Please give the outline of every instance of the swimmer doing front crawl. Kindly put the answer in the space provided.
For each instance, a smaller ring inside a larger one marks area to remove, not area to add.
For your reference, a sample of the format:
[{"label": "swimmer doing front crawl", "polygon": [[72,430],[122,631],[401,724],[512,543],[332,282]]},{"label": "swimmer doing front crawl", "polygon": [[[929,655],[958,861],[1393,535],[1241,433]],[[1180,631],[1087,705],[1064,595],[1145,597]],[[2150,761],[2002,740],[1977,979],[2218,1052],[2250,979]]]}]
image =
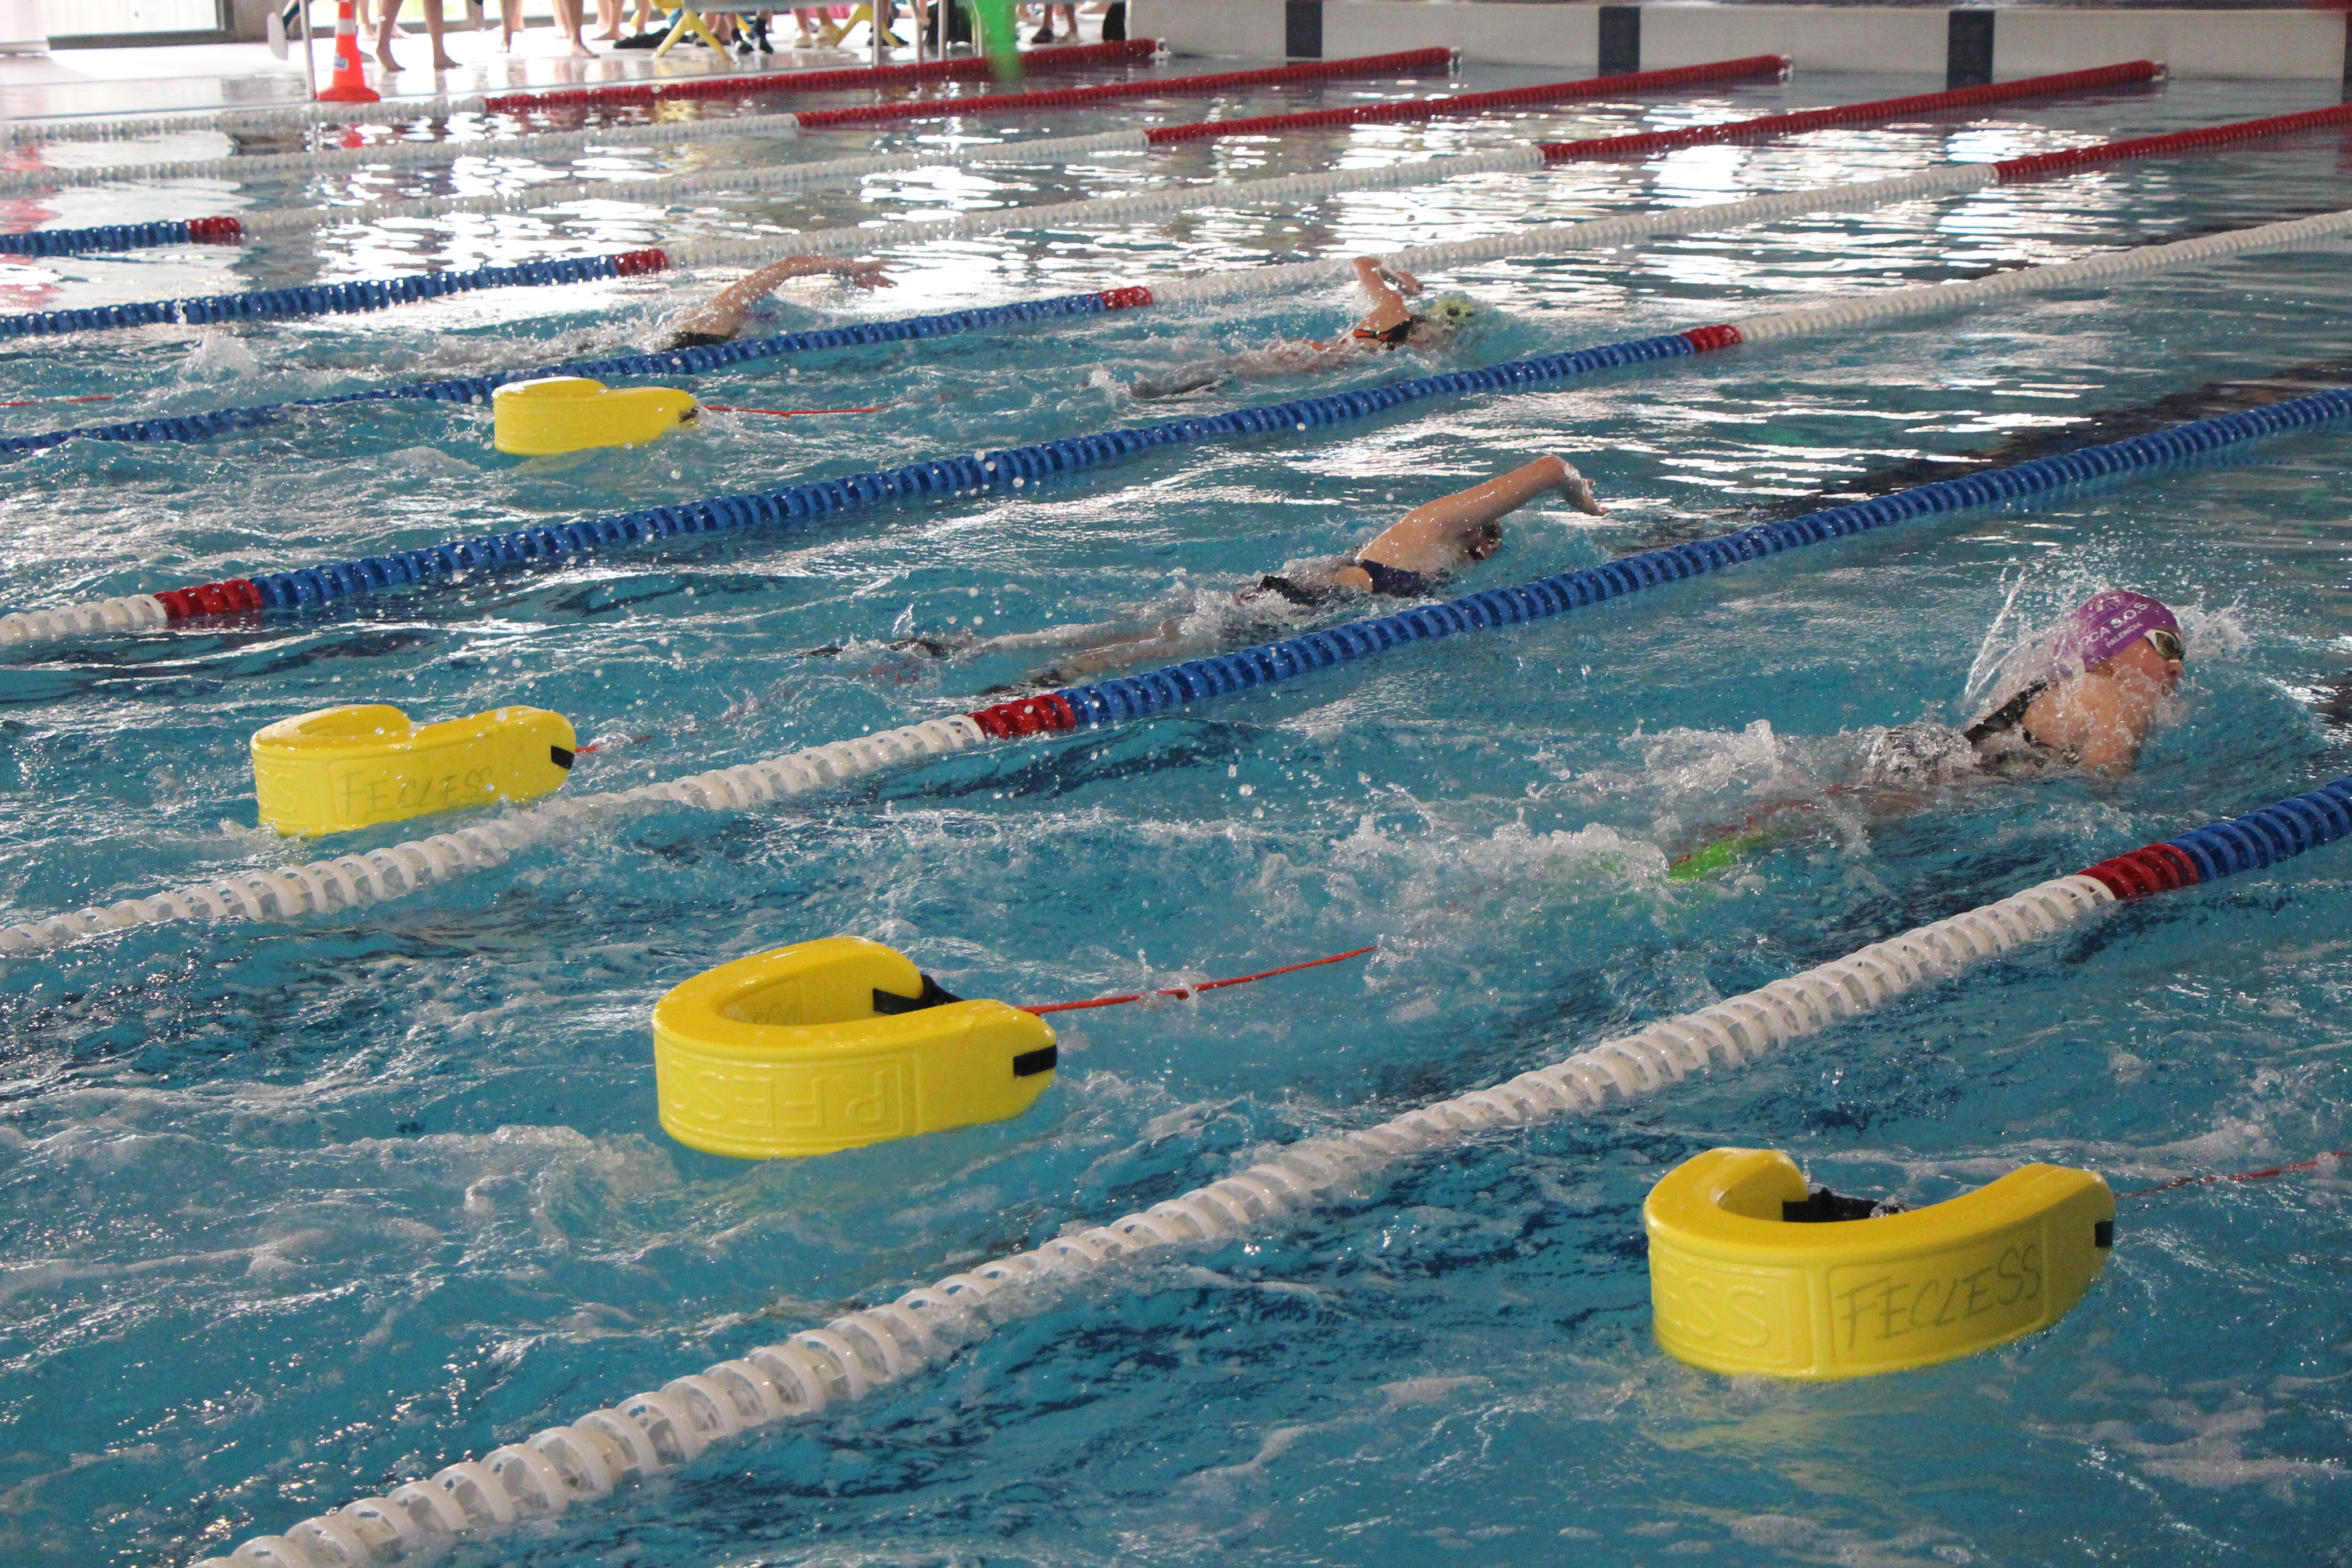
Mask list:
[{"label": "swimmer doing front crawl", "polygon": [[[2128,590],[2106,590],[2091,596],[2009,660],[2012,671],[1983,710],[1963,728],[1924,721],[1886,729],[1874,742],[1857,780],[1830,786],[1828,795],[1862,793],[1873,816],[1892,816],[1920,803],[1926,790],[1971,782],[2075,774],[2118,777],[2133,771],[2150,731],[2184,676],[2186,644],[2174,611],[2149,595]],[[1672,875],[1696,876],[1727,865],[1739,854],[1786,837],[1794,814],[1818,810],[1822,802],[1811,799],[1775,803],[1749,816],[1744,823],[1703,835],[1707,844],[1675,865]]]},{"label": "swimmer doing front crawl", "polygon": [[1129,663],[1185,658],[1289,630],[1286,624],[1296,608],[1322,608],[1369,596],[1416,599],[1432,595],[1452,571],[1493,555],[1503,541],[1500,518],[1544,495],[1557,493],[1580,512],[1605,516],[1588,480],[1565,460],[1552,455],[1414,510],[1348,555],[1316,561],[1265,576],[1228,601],[1234,613],[1204,612],[1006,635],[953,645],[921,644],[926,649],[966,658],[999,652],[1070,649],[1055,668],[1034,675],[1031,684],[1052,685]]},{"label": "swimmer doing front crawl", "polygon": [[854,261],[814,255],[795,255],[764,265],[667,324],[670,335],[660,352],[724,343],[735,340],[751,309],[784,281],[803,276],[833,275],[867,290],[895,286],[882,261]]},{"label": "swimmer doing front crawl", "polygon": [[1475,302],[1459,294],[1438,295],[1424,310],[1415,311],[1404,301],[1425,291],[1418,279],[1409,273],[1386,268],[1376,258],[1361,257],[1353,260],[1358,280],[1373,305],[1345,337],[1331,342],[1299,339],[1185,366],[1162,376],[1138,378],[1129,389],[1139,399],[1164,398],[1213,388],[1235,379],[1257,379],[1325,372],[1361,363],[1365,357],[1406,347],[1436,353],[1451,347],[1478,313]]}]

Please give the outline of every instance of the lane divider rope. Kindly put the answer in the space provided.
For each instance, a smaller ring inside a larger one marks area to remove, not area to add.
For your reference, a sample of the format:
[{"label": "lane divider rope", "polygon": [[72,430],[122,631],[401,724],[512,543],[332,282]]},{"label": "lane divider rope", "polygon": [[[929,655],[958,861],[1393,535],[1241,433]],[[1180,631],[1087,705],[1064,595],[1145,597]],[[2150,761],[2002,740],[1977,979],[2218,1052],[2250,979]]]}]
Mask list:
[{"label": "lane divider rope", "polygon": [[[205,1559],[194,1568],[345,1568],[422,1558],[610,1498],[622,1487],[687,1466],[710,1448],[857,1401],[943,1363],[1013,1319],[1042,1309],[1087,1279],[1176,1253],[1268,1237],[1326,1202],[1360,1193],[1404,1160],[1641,1100],[1696,1077],[1737,1070],[1839,1025],[2059,938],[2140,893],[2118,883],[2105,863],[1899,934],[1706,1008],[1665,1019],[1489,1087],[1444,1099],[1350,1133],[1293,1142],[1234,1174],[1115,1220],[978,1266],[701,1370],[391,1489],[247,1542],[229,1556]],[[2219,861],[2203,881],[2270,864],[2352,834],[2352,778],[2135,854],[2174,848],[2210,834],[2262,844],[2265,857]]]},{"label": "lane divider rope", "polygon": [[[1060,163],[1105,153],[1142,153],[1180,142],[1258,133],[1259,121],[1210,121],[1003,143],[972,143],[746,169],[667,172],[651,177],[569,181],[459,196],[394,199],[368,204],[265,209],[239,215],[247,236],[310,228],[497,212],[539,211],[581,200],[660,196],[672,202],[682,195],[794,189],[891,173],[992,163],[1022,164]],[[1443,98],[1267,117],[1271,121],[1319,125],[1331,114],[1397,121],[1450,118],[1597,97],[1669,91],[1702,83],[1770,74],[1780,56]]]},{"label": "lane divider rope", "polygon": [[[893,321],[860,323],[653,356],[625,356],[468,378],[459,378],[101,426],[81,426],[0,440],[0,453],[33,451],[78,438],[140,441],[198,439],[265,423],[289,409],[393,399],[479,402],[506,382],[544,375],[697,374],[793,353],[935,336],[1089,310],[1133,308],[1271,293],[1344,279],[1353,274],[1350,259],[1328,258],[1181,277],[1155,285]],[[1874,207],[2068,174],[2096,165],[2290,134],[2347,121],[2348,107],[2250,121],[1989,163],[1954,164],[1908,176],[1570,224],[1530,226],[1477,239],[1412,247],[1381,258],[1388,265],[1415,271],[1440,271],[1487,261],[1577,249],[1618,247],[1663,235],[1708,232],[1809,213]]]},{"label": "lane divider rope", "polygon": [[[1540,391],[1595,372],[1935,312],[1969,309],[2069,287],[2102,286],[2253,251],[2293,247],[2352,233],[2352,210],[2158,246],[2103,253],[2077,261],[2006,272],[1963,283],[1920,285],[1853,296],[1832,303],[1468,371],[1449,372],[1338,394],[926,462],[559,525],[539,525],[495,535],[147,594],[0,615],[0,647],[26,647],[68,637],[140,630],[211,616],[305,609],[405,588],[558,567],[567,561],[685,535],[812,526],[814,522],[887,503],[1017,491],[1030,483],[1118,463],[1160,448],[1338,426],[1423,402],[1469,395]],[[1077,313],[1149,302],[1099,295],[1042,302]],[[198,434],[188,420],[182,434],[113,438],[193,439]],[[173,426],[163,419],[115,429]],[[629,364],[656,363],[668,356],[646,356]]]},{"label": "lane divider rope", "polygon": [[[518,114],[574,109],[651,104],[692,98],[728,100],[790,93],[898,87],[944,79],[991,79],[993,67],[982,58],[973,58],[865,68],[735,71],[698,81],[600,89],[562,89],[386,100],[362,110],[342,103],[311,102],[131,116],[0,121],[0,143],[52,143],[123,140],[190,132],[216,131],[230,134],[322,125],[391,124],[488,113]],[[1146,60],[1159,47],[1150,38],[1024,53],[1024,74],[1055,72]],[[595,92],[634,94],[597,100]]]},{"label": "lane divider rope", "polygon": [[[1166,713],[1426,641],[1528,624],[1664,584],[1899,522],[2009,502],[2100,479],[2127,475],[2352,416],[2352,389],[2339,388],[1728,533],[1505,588],[1489,590],[1136,676],[1079,686],[630,790],[556,798],[421,840],[301,865],[239,871],[168,891],[0,928],[0,954],[32,954],[118,930],[184,921],[277,921],[352,910],[446,883],[553,837],[576,838],[587,824],[676,805],[730,813],[841,786],[856,779],[988,745]],[[2242,838],[2215,830],[2181,851],[2201,877],[2273,844],[2266,834]],[[2141,850],[2092,872],[2184,886],[2189,870]],[[670,512],[662,520],[676,531],[729,526],[722,517]]]},{"label": "lane divider rope", "polygon": [[[896,244],[982,237],[1013,231],[1124,225],[1141,219],[1252,203],[1298,202],[1490,173],[1532,173],[1551,163],[1607,156],[1611,148],[1653,139],[1647,134],[1544,146],[1533,144],[1483,153],[1438,155],[1370,169],[1342,169],[1234,183],[1219,181],[1068,202],[943,215],[938,217],[740,240],[717,240],[657,251],[673,269],[712,265],[755,265],[775,258],[785,242],[795,253],[858,254]],[[428,273],[296,289],[0,316],[0,339],[173,322],[362,312],[432,296],[407,291],[422,279],[448,275]],[[2145,61],[1961,90],[1807,111],[1833,118],[1821,123],[1848,126],[1950,108],[2089,90],[2147,79],[2162,67]],[[653,180],[580,183],[565,195],[531,191],[445,198],[371,209],[385,216],[499,210],[507,206],[564,199],[617,199],[640,182],[680,191],[693,175]],[[1781,127],[1808,116],[1778,115],[1702,129],[1709,141],[1745,140],[1749,127],[1759,136],[1794,133]],[[772,173],[724,171],[725,189],[752,189],[768,178],[795,184],[800,177],[787,165]],[[1138,132],[1111,132],[1090,151],[1141,150]]]},{"label": "lane divider rope", "polygon": [[1198,96],[1249,87],[1448,68],[1451,57],[1444,48],[1251,70],[1149,79],[1089,87],[918,100],[826,110],[588,128],[460,142],[398,140],[365,146],[147,163],[0,171],[0,191],[67,188],[135,181],[152,182],[195,178],[239,180],[327,173],[367,167],[401,168],[443,164],[465,158],[532,158],[596,147],[666,146],[723,136],[768,135],[795,137],[804,131],[843,129],[917,120],[978,118],[1147,97]]}]

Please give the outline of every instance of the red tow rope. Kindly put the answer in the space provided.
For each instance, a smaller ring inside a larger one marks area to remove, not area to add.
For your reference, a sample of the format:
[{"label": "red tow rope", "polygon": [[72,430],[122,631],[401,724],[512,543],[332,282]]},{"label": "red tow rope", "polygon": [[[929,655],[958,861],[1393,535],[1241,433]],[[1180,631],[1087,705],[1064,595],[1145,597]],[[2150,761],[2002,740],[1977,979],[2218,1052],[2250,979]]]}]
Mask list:
[{"label": "red tow rope", "polygon": [[1345,961],[1376,951],[1377,944],[1248,975],[1203,982],[1197,985],[1114,995],[1087,1000],[1055,1004],[1023,1005],[1018,1009],[1038,1016],[1068,1011],[1088,1009],[1142,1001],[1149,996],[1188,998],[1202,992],[1251,983],[1283,974]]},{"label": "red tow rope", "polygon": [[2316,1168],[2328,1161],[2352,1158],[2352,1149],[2326,1152],[2310,1159],[2288,1164],[2242,1173],[2180,1177],[2157,1185],[2118,1194],[2122,1198],[2138,1198],[2188,1187],[2228,1182],[2238,1183],[2263,1180]]},{"label": "red tow rope", "polygon": [[786,417],[814,415],[866,414],[883,411],[880,407],[772,409],[712,404],[705,402],[698,405],[700,408],[715,412],[739,412]]}]

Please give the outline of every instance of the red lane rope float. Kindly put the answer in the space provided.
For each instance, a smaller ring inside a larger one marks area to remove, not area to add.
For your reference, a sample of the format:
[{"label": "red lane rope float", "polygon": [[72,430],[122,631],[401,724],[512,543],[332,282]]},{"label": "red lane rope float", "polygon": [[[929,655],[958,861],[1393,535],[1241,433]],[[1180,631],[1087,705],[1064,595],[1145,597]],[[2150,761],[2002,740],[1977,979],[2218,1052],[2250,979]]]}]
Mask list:
[{"label": "red lane rope float", "polygon": [[2133,85],[2159,79],[2165,68],[2158,61],[2139,60],[2088,69],[2020,79],[2016,81],[1657,132],[1538,145],[1547,163],[1654,153],[1685,147],[1779,136],[2008,101],[2041,95]]},{"label": "red lane rope float", "polygon": [[1139,98],[1213,93],[1241,88],[1294,82],[1387,75],[1451,68],[1451,52],[1444,48],[1428,48],[1391,54],[1198,76],[1144,79],[1077,88],[917,100],[893,103],[797,112],[794,117],[803,132],[919,119],[954,118],[1047,108],[1076,107]]},{"label": "red lane rope float", "polygon": [[[604,107],[688,100],[707,100],[882,87],[951,79],[987,79],[992,73],[985,58],[974,58],[876,67],[768,73],[649,84],[645,83],[546,92],[517,92],[485,99],[485,112],[531,112],[554,108]],[[1069,47],[1024,54],[1022,64],[1028,72],[1058,71],[1148,59],[1158,47],[1152,39],[1131,39],[1114,43]]]},{"label": "red lane rope float", "polygon": [[59,403],[80,404],[111,401],[114,395],[90,395],[52,398],[22,399],[0,402],[0,407],[21,407]]},{"label": "red lane rope float", "polygon": [[1146,140],[1152,147],[1311,127],[1412,121],[1464,116],[1492,110],[1780,75],[1790,67],[1786,56],[1761,55],[1682,68],[1629,73],[1448,97],[1164,126],[1146,131]]},{"label": "red lane rope float", "polygon": [[1021,1005],[1018,1010],[1038,1016],[1129,1004],[1157,996],[1186,999],[1203,992],[1257,982],[1268,978],[1349,960],[1377,950],[1377,943],[1350,951],[1247,975],[1208,981],[1192,986],[1171,988],[1055,1004]]},{"label": "red lane rope float", "polygon": [[2225,1183],[2240,1183],[2264,1180],[2317,1168],[2331,1162],[2352,1159],[2352,1150],[2333,1150],[2300,1162],[2246,1172],[2180,1177],[2152,1186],[2117,1194],[2119,1199],[2136,1199],[2189,1187]]},{"label": "red lane rope float", "polygon": [[2352,124],[2352,103],[2315,110],[2231,122],[2217,126],[2118,141],[2002,161],[1993,164],[2002,182],[2069,173],[2103,163],[2205,149],[2315,129]]}]

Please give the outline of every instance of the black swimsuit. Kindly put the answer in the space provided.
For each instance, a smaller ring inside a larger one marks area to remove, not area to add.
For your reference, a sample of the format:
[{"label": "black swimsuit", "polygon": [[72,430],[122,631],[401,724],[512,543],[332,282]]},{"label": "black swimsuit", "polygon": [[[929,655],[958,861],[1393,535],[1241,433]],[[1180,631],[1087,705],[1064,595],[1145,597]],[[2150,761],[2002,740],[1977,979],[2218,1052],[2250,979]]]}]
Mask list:
[{"label": "black swimsuit", "polygon": [[1990,768],[2018,767],[2074,766],[2078,759],[2069,750],[2036,739],[2025,724],[2025,715],[2032,703],[2054,683],[2047,680],[2030,683],[1961,732],[1963,737]]},{"label": "black swimsuit", "polygon": [[682,331],[674,334],[663,352],[674,352],[677,350],[718,345],[734,341],[732,334],[721,334],[688,331]]},{"label": "black swimsuit", "polygon": [[1384,347],[1392,348],[1403,345],[1420,318],[1409,316],[1407,319],[1387,329],[1377,331],[1358,327],[1352,330],[1351,336],[1355,340],[1377,343]]},{"label": "black swimsuit", "polygon": [[[1371,581],[1369,592],[1373,595],[1403,598],[1422,598],[1433,594],[1438,580],[1435,574],[1415,573],[1369,561],[1358,560],[1347,563],[1366,573]],[[1261,578],[1258,590],[1272,593],[1297,606],[1317,608],[1327,606],[1351,597],[1352,590],[1335,584],[1309,587],[1287,577],[1269,574]]]}]

